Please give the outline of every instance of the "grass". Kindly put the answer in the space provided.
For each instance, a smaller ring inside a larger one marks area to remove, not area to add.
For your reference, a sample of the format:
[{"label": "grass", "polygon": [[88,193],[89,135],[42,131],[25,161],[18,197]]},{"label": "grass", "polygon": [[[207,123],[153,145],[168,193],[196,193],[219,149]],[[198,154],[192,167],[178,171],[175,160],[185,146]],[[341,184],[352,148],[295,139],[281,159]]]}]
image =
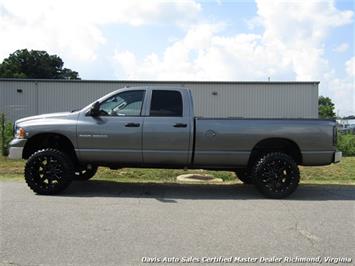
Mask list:
[{"label": "grass", "polygon": [[[179,175],[188,173],[209,174],[217,178],[221,178],[225,184],[229,184],[238,182],[233,172],[223,171],[187,170],[189,171],[168,169],[143,169],[125,168],[117,170],[111,170],[107,168],[100,168],[94,178],[97,180],[107,180],[119,182],[144,182],[167,183],[171,183],[176,182],[176,177]],[[300,167],[301,175],[301,182],[304,183],[340,184],[355,184],[355,157],[344,157],[340,163],[319,167]],[[24,160],[10,160],[5,157],[0,157],[0,180],[19,180],[23,179]]]},{"label": "grass", "polygon": [[[94,178],[98,180],[107,180],[121,182],[154,182],[171,183],[176,182],[176,178],[178,175],[190,173],[204,174],[208,174],[212,175],[217,178],[221,178],[225,183],[229,183],[234,182],[236,178],[233,172],[223,171],[187,170],[189,171],[170,169],[164,169],[128,168],[124,168],[117,170],[111,170],[108,168],[100,167],[97,173]],[[0,156],[0,180],[16,180],[23,179],[23,172],[25,161],[23,160],[10,160],[6,157]]]},{"label": "grass", "polygon": [[350,157],[343,157],[340,163],[319,167],[300,167],[301,178],[301,182],[306,183],[317,183],[340,184],[355,184],[355,157],[354,156]]}]

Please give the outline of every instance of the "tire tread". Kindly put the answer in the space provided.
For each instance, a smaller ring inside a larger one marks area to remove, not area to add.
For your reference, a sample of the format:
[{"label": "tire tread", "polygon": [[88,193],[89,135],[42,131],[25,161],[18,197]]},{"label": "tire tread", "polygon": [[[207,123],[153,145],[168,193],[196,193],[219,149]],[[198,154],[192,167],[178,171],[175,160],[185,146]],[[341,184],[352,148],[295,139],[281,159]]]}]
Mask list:
[{"label": "tire tread", "polygon": [[[62,191],[69,186],[70,182],[71,183],[74,172],[74,167],[69,157],[64,153],[58,150],[51,148],[46,148],[37,151],[30,156],[25,165],[24,173],[25,179],[25,181],[29,188],[34,192],[38,194],[45,195],[49,195],[56,194]],[[33,180],[31,170],[31,165],[30,165],[33,160],[41,154],[43,154],[44,153],[48,153],[59,157],[64,163],[66,168],[67,168],[68,172],[65,182],[55,187],[54,189],[50,190],[46,190],[37,185],[35,181]]]},{"label": "tire tread", "polygon": [[[279,199],[284,198],[288,196],[294,192],[297,188],[300,180],[300,173],[297,164],[294,159],[287,154],[280,152],[270,152],[272,153],[268,153],[263,156],[257,161],[252,169],[252,178],[253,182],[258,190],[265,196],[269,198]],[[258,181],[258,174],[261,170],[259,169],[262,168],[270,159],[277,157],[282,160],[284,160],[289,164],[290,164],[295,175],[296,181],[292,187],[291,186],[289,190],[282,192],[275,192],[265,189],[265,187],[259,182]]]}]

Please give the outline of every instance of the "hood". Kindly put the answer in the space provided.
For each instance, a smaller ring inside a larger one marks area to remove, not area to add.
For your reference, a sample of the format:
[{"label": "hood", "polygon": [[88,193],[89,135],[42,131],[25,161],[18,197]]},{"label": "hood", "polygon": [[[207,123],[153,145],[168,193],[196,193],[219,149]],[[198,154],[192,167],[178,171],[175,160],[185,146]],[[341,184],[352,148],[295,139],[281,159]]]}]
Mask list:
[{"label": "hood", "polygon": [[50,118],[54,118],[65,117],[73,113],[69,112],[60,112],[56,113],[52,113],[39,115],[33,116],[22,118],[16,121],[16,124],[33,120],[45,119]]}]

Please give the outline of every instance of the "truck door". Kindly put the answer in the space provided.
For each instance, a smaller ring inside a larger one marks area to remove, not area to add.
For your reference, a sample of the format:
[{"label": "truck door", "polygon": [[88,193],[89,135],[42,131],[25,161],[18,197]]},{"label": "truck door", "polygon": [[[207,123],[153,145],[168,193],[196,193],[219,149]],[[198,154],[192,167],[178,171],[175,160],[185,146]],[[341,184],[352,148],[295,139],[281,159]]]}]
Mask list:
[{"label": "truck door", "polygon": [[143,134],[143,160],[144,164],[175,165],[186,165],[190,163],[192,136],[192,120],[188,114],[188,108],[186,108],[188,102],[186,95],[183,95],[182,90],[164,89],[153,89],[149,91],[149,103],[147,109],[147,114],[144,119]]},{"label": "truck door", "polygon": [[80,159],[84,161],[97,162],[126,163],[142,163],[142,134],[143,118],[141,114],[145,92],[145,90],[126,90],[112,96],[100,103],[99,111],[99,115],[95,117],[82,113],[78,120],[77,137]]}]

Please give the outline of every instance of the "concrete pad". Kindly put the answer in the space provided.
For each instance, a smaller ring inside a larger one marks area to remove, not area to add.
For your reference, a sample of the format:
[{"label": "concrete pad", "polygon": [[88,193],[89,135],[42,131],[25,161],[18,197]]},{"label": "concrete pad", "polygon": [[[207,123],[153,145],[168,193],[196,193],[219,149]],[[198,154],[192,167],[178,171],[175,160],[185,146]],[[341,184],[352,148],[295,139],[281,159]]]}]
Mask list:
[{"label": "concrete pad", "polygon": [[177,181],[182,182],[201,182],[206,183],[204,182],[213,183],[219,183],[224,181],[220,178],[216,178],[213,176],[209,175],[191,174],[184,174],[182,175],[177,176]]}]

